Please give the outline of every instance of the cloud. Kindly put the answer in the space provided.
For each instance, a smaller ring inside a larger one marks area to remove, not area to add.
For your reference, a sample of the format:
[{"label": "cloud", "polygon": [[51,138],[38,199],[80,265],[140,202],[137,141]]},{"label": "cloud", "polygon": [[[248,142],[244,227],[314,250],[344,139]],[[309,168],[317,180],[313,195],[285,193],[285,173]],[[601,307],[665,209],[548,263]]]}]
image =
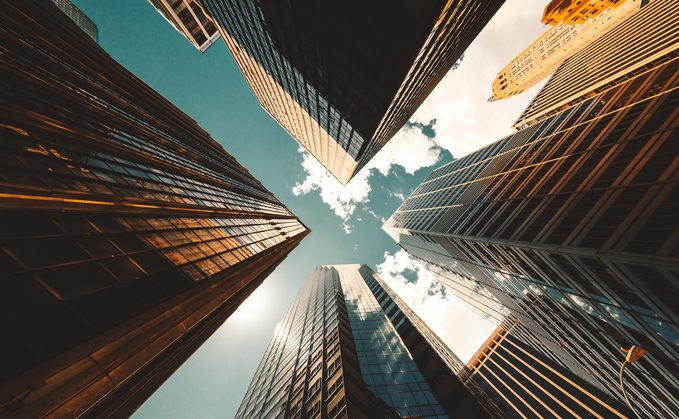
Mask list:
[{"label": "cloud", "polygon": [[347,234],[351,231],[348,221],[355,210],[357,203],[364,203],[368,202],[368,194],[372,190],[368,182],[369,172],[364,170],[360,172],[345,188],[310,154],[300,148],[303,156],[303,160],[302,165],[307,174],[303,182],[296,184],[293,188],[293,193],[298,196],[309,193],[314,190],[319,190],[322,201],[330,206],[337,216],[342,219],[345,231]]},{"label": "cloud", "polygon": [[419,126],[406,125],[378,152],[368,164],[365,168],[372,169],[377,169],[382,175],[387,176],[394,166],[400,166],[404,168],[406,173],[413,174],[422,167],[428,167],[437,163],[440,158],[440,150],[433,139],[425,135]]},{"label": "cloud", "polygon": [[368,208],[364,208],[364,211],[366,211],[370,214],[375,218],[380,221],[384,224],[387,221],[386,218],[375,213],[375,212]]},{"label": "cloud", "polygon": [[433,120],[436,133],[435,142],[439,147],[449,150],[453,156],[460,157],[491,143],[511,133],[511,126],[535,95],[545,81],[520,95],[490,103],[486,100],[492,96],[492,83],[496,75],[512,60],[548,29],[540,22],[543,9],[546,3],[544,0],[514,0],[506,2],[489,23],[465,52],[463,61],[457,70],[449,72],[411,118],[410,122],[428,124]]},{"label": "cloud", "polygon": [[394,254],[385,251],[385,262],[376,266],[376,272],[413,311],[420,316],[423,320],[453,351],[463,362],[467,362],[484,342],[496,326],[492,324],[467,308],[463,302],[446,290],[440,282],[404,250],[400,250]]},{"label": "cloud", "polygon": [[411,174],[423,167],[432,166],[440,160],[440,151],[433,140],[424,134],[420,127],[407,126],[400,130],[394,138],[344,187],[310,154],[302,148],[299,149],[303,156],[303,161],[302,165],[306,173],[305,179],[294,186],[292,191],[296,195],[306,194],[318,189],[322,201],[330,206],[337,216],[341,218],[347,235],[351,232],[348,222],[359,203],[367,203],[371,187],[368,180],[376,171],[386,177],[395,165],[402,166],[407,173]]},{"label": "cloud", "polygon": [[[420,168],[433,166],[439,161],[441,149],[446,149],[455,157],[460,157],[491,143],[511,133],[511,126],[545,81],[520,95],[507,99],[490,103],[486,101],[492,94],[492,83],[497,73],[547,29],[540,21],[546,0],[512,0],[505,3],[464,53],[464,59],[455,70],[448,73],[411,118],[410,123],[403,127],[350,183],[344,188],[312,157],[305,151],[303,164],[308,176],[294,187],[293,192],[297,195],[319,190],[323,202],[327,203],[343,221],[345,228],[358,203],[366,203],[371,190],[370,179],[375,171],[387,177],[395,166],[402,166],[407,174],[413,174]],[[436,135],[432,138],[422,133],[422,126],[431,126]],[[403,194],[392,194],[404,200]]]}]

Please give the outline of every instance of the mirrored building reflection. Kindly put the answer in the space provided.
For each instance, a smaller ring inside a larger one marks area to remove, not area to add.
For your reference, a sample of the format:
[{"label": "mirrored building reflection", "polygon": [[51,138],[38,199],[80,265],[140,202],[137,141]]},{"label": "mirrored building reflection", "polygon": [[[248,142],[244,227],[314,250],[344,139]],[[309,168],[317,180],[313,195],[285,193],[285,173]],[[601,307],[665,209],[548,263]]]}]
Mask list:
[{"label": "mirrored building reflection", "polygon": [[[679,411],[679,247],[679,169],[679,55],[672,49],[647,66],[639,67],[605,89],[488,146],[434,170],[382,227],[404,248],[421,262],[451,291],[497,324],[510,313],[550,350],[554,361],[622,400],[618,375],[625,354],[619,348],[640,345],[648,355],[629,372],[629,392],[642,414],[651,417],[675,417]],[[657,13],[656,5],[676,9],[676,2],[658,2],[645,7],[626,22],[646,13]]]},{"label": "mirrored building reflection", "polygon": [[273,2],[218,0],[202,0],[205,11],[217,22],[228,47],[262,107],[336,178],[343,184],[349,182],[400,129],[451,68],[502,4],[504,0],[439,0],[431,2],[396,2],[385,0],[367,2],[358,0]]},{"label": "mirrored building reflection", "polygon": [[629,407],[552,360],[547,354],[549,350],[539,341],[534,339],[524,340],[517,332],[524,326],[510,316],[492,334],[467,364],[467,370],[464,375],[474,380],[497,399],[506,409],[518,418],[536,417],[562,419],[596,418],[601,419],[632,419],[636,417]]},{"label": "mirrored building reflection", "polygon": [[66,16],[90,37],[93,41],[98,42],[98,29],[95,23],[86,15],[69,0],[51,0],[53,4],[59,8]]},{"label": "mirrored building reflection", "polygon": [[18,0],[7,3],[0,15],[0,188],[0,333],[3,337],[0,367],[0,417],[129,416],[208,338],[310,231],[269,191],[189,117],[115,61],[73,25],[47,0]]},{"label": "mirrored building reflection", "polygon": [[422,418],[509,418],[472,378],[465,386],[457,375],[464,370],[464,365],[403,301],[366,265],[335,265],[318,267],[309,275],[283,320],[279,323],[235,418]]}]

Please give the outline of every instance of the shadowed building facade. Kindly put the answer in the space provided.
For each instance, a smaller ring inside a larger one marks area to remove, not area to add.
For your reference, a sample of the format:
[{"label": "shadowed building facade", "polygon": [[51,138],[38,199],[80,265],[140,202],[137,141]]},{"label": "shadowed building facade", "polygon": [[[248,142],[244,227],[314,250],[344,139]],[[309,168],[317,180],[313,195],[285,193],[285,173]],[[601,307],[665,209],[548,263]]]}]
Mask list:
[{"label": "shadowed building facade", "polygon": [[310,231],[193,120],[111,58],[48,1],[18,0],[5,3],[0,18],[0,288],[0,332],[2,339],[0,363],[0,417],[127,417],[157,389],[227,318]]},{"label": "shadowed building facade", "polygon": [[284,317],[277,327],[236,416],[237,419],[254,418],[371,418],[500,418],[507,417],[472,379],[465,387],[457,376],[465,366],[403,301],[366,265],[334,265],[314,268]]},{"label": "shadowed building facade", "polygon": [[632,419],[636,418],[629,408],[609,395],[574,374],[545,355],[546,348],[537,340],[526,341],[516,336],[515,331],[523,326],[510,317],[498,327],[468,363],[466,375],[484,387],[486,392],[495,396],[503,406],[517,418],[584,419],[588,418],[605,419]]},{"label": "shadowed building facade", "polygon": [[149,0],[159,13],[165,17],[168,22],[202,53],[206,51],[210,46],[220,38],[220,34],[214,22],[205,13],[203,9],[197,0]]},{"label": "shadowed building facade", "polygon": [[638,401],[637,408],[649,417],[676,417],[679,409],[679,186],[679,57],[673,51],[658,59],[662,64],[629,75],[627,80],[501,140],[434,170],[382,227],[406,250],[435,274],[454,293],[498,325],[504,317],[512,313],[533,336],[549,348],[555,361],[607,392],[622,397],[618,388],[618,374],[625,355],[619,348],[635,344],[645,348],[647,356],[631,370],[628,379],[632,399]]},{"label": "shadowed building facade", "polygon": [[502,4],[504,0],[440,0],[427,2],[382,0],[368,2],[357,0],[320,2],[309,0],[290,2],[271,2],[219,0],[202,0],[205,10],[218,24],[228,47],[262,107],[336,178],[344,185],[395,135],[449,70]]}]

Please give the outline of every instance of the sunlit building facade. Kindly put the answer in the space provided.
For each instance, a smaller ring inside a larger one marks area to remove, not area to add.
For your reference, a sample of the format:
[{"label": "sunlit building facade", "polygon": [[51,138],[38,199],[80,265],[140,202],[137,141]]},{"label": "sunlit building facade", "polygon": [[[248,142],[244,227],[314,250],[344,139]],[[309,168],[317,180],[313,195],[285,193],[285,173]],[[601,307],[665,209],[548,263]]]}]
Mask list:
[{"label": "sunlit building facade", "polygon": [[554,26],[563,23],[567,25],[572,25],[581,23],[597,15],[608,8],[615,8],[621,4],[620,0],[552,0],[545,8],[543,13],[542,22]]},{"label": "sunlit building facade", "polygon": [[486,397],[472,379],[465,386],[457,375],[464,370],[464,365],[403,301],[366,265],[317,266],[310,274],[276,330],[238,411],[236,418],[364,418],[368,419],[393,418],[507,418],[491,398]]},{"label": "sunlit building facade", "polygon": [[[546,32],[503,69],[498,74],[492,83],[493,95],[489,101],[503,99],[519,94],[532,87],[555,72],[568,58],[577,54],[576,60],[580,60],[578,51],[639,10],[643,0],[632,0],[611,2],[607,0],[600,0],[590,3],[599,3],[606,6],[596,7],[590,6],[584,7],[591,2],[586,2],[578,6],[573,6],[574,10],[580,8],[585,14],[577,13],[572,19],[579,17],[575,22],[570,20],[560,21]],[[545,8],[546,14],[554,2]]]},{"label": "sunlit building facade", "polygon": [[502,406],[518,418],[582,419],[586,418],[607,419],[632,419],[636,418],[629,408],[608,394],[577,376],[545,355],[545,349],[539,341],[533,340],[527,341],[517,336],[516,330],[523,326],[510,317],[497,328],[467,364],[467,377],[476,381],[477,385],[482,385],[489,394],[493,394]]},{"label": "sunlit building facade", "polygon": [[510,313],[552,352],[554,360],[604,391],[621,398],[617,376],[625,354],[619,349],[635,344],[645,348],[647,356],[629,372],[629,394],[646,417],[676,417],[679,407],[679,216],[679,118],[679,57],[673,52],[660,59],[661,64],[630,75],[627,80],[516,133],[434,170],[384,225],[385,231],[436,275],[446,287],[498,325]]},{"label": "sunlit building facade", "polygon": [[663,64],[676,53],[679,47],[679,2],[672,0],[652,0],[595,39],[579,49],[576,55],[565,61],[551,77],[513,125],[514,129],[520,129],[535,123],[610,89],[614,85],[622,83],[649,69]]},{"label": "sunlit building facade", "polygon": [[18,0],[5,3],[0,18],[0,184],[0,333],[2,337],[0,364],[0,417],[127,417],[139,407],[229,316],[310,231],[256,179],[189,117],[111,58],[98,45],[66,21],[67,17],[40,0]]},{"label": "sunlit building facade", "polygon": [[205,51],[221,37],[217,27],[212,19],[206,15],[198,0],[149,0],[159,13],[165,17],[168,22],[202,53]]},{"label": "sunlit building facade", "polygon": [[336,178],[344,185],[395,135],[454,64],[502,4],[504,0],[440,0],[427,2],[359,1],[298,1],[287,3],[226,0],[202,0],[205,10],[218,24],[228,47],[262,107]]}]

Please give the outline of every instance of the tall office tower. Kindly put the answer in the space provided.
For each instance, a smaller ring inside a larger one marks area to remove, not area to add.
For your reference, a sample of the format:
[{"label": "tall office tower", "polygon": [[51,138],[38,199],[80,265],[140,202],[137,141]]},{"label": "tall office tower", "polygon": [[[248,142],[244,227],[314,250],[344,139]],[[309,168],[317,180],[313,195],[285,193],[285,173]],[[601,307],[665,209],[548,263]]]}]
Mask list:
[{"label": "tall office tower", "polygon": [[217,27],[212,19],[206,15],[203,9],[197,0],[148,0],[165,19],[171,24],[190,42],[202,53],[206,51],[210,46],[220,38],[220,34]]},{"label": "tall office tower", "polygon": [[619,348],[637,344],[645,349],[647,355],[629,371],[628,381],[631,397],[646,417],[676,417],[679,413],[679,200],[679,56],[672,51],[644,71],[629,75],[627,80],[508,137],[434,170],[382,227],[406,250],[432,271],[454,293],[499,325],[498,320],[511,313],[552,352],[556,361],[602,389],[622,397],[618,388],[618,373],[625,355]]},{"label": "tall office tower", "polygon": [[336,178],[344,185],[395,135],[449,70],[505,0],[440,0],[424,2],[409,2],[345,0],[325,1],[304,0],[286,3],[231,0],[201,0],[205,10],[216,21],[231,52],[262,107]]},{"label": "tall office tower", "polygon": [[529,341],[528,345],[524,340],[516,336],[515,330],[522,325],[509,317],[491,336],[468,363],[465,376],[483,386],[489,394],[493,394],[509,412],[513,412],[517,418],[540,417],[544,418],[567,419],[595,418],[600,419],[635,419],[634,414],[628,407],[558,364],[544,354],[539,341]]},{"label": "tall office tower", "polygon": [[672,0],[654,0],[644,6],[637,12],[630,15],[601,36],[578,50],[577,55],[564,62],[531,102],[514,124],[514,129],[521,129],[542,120],[567,108],[599,94],[617,84],[626,82],[629,78],[662,64],[679,49],[679,2]]},{"label": "tall office tower", "polygon": [[474,395],[481,395],[472,379],[466,388],[457,376],[465,366],[403,301],[366,265],[317,266],[307,278],[284,318],[277,327],[235,418],[338,418],[505,418],[490,398],[481,399],[490,415]]},{"label": "tall office tower", "polygon": [[617,24],[639,10],[643,0],[629,0],[622,2],[606,0],[595,0],[578,5],[581,1],[571,1],[553,0],[545,9],[543,22],[557,24],[546,32],[498,73],[493,82],[493,95],[488,101],[503,99],[519,94],[532,87],[545,78],[553,74],[566,59],[579,53],[580,49],[600,37]]},{"label": "tall office tower", "polygon": [[51,0],[66,16],[90,37],[94,42],[98,42],[98,29],[95,23],[70,1],[68,0]]},{"label": "tall office tower", "polygon": [[13,0],[4,3],[0,19],[0,306],[0,417],[127,417],[201,345],[309,232],[270,192],[189,117],[115,61],[75,27],[47,0]]},{"label": "tall office tower", "polygon": [[597,15],[602,11],[611,7],[615,8],[620,5],[619,0],[584,0],[552,0],[544,9],[542,20],[543,23],[555,26],[561,23],[572,25],[581,23]]}]

